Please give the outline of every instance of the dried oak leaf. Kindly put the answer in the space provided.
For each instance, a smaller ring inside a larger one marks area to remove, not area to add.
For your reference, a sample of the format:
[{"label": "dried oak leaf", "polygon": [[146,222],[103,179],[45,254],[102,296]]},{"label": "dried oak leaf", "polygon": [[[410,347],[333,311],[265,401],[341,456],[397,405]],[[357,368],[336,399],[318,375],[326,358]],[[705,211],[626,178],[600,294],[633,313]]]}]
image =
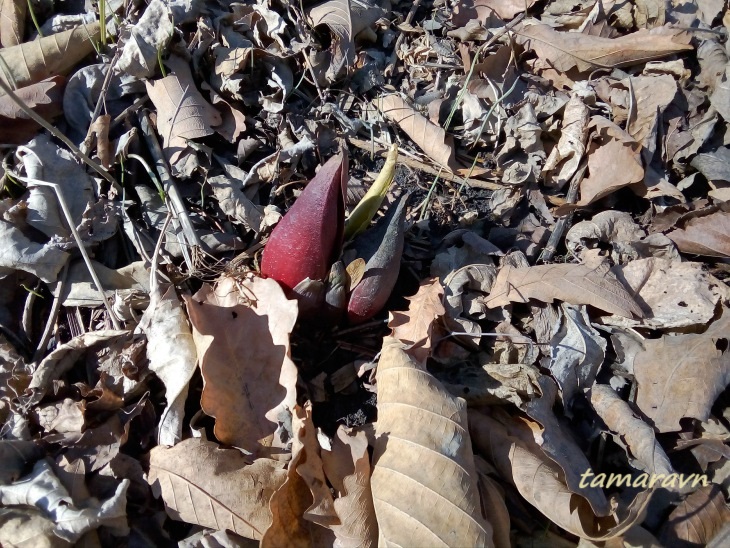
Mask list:
[{"label": "dried oak leaf", "polygon": [[722,316],[713,322],[705,333],[695,334],[665,335],[658,339],[648,339],[644,341],[645,351],[638,354],[634,362],[634,371],[638,385],[636,404],[651,421],[659,432],[669,432],[681,430],[680,419],[692,417],[704,422],[709,416],[711,407],[716,399],[730,383],[730,350],[728,346],[728,334],[730,330],[730,309],[724,307]]},{"label": "dried oak leaf", "polygon": [[445,168],[453,171],[455,169],[454,148],[453,139],[447,135],[444,129],[428,120],[409,105],[399,96],[395,94],[390,94],[379,98],[375,106],[381,110],[384,114],[398,124],[401,128],[430,158]]},{"label": "dried oak leaf", "polygon": [[[0,64],[4,67],[0,71],[0,77],[7,84],[16,89],[21,88],[53,76],[65,75],[81,60],[94,50],[94,41],[98,39],[99,29],[98,22],[78,27],[74,29],[38,39],[0,50]],[[5,94],[0,91],[0,95]]]},{"label": "dried oak leaf", "polygon": [[385,337],[377,371],[378,393],[378,418],[373,460],[374,466],[371,482],[374,504],[380,530],[379,545],[426,546],[440,545],[453,546],[493,546],[491,525],[482,517],[476,474],[467,422],[465,401],[449,394],[436,379],[406,353],[401,342],[391,337]]},{"label": "dried oak leaf", "polygon": [[432,342],[431,338],[435,321],[446,312],[442,302],[444,290],[438,278],[430,278],[422,281],[416,294],[408,298],[409,302],[408,310],[404,312],[398,311],[390,311],[388,325],[391,329],[391,336],[405,345],[405,351],[420,363],[424,363],[431,353],[432,347]]},{"label": "dried oak leaf", "polygon": [[531,299],[550,303],[557,299],[576,305],[586,304],[611,313],[627,317],[642,317],[643,313],[632,297],[604,264],[594,268],[585,265],[569,264],[551,264],[516,269],[508,264],[500,269],[491,292],[484,302],[489,309],[507,305],[511,302],[527,302]]},{"label": "dried oak leaf", "polygon": [[19,44],[23,42],[25,27],[25,22],[28,4],[26,0],[2,0],[0,3],[0,45],[4,48],[8,48]]},{"label": "dried oak leaf", "polygon": [[214,133],[213,127],[222,124],[222,116],[211,104],[206,101],[196,87],[187,62],[173,56],[166,62],[174,72],[161,79],[146,83],[147,91],[157,111],[157,128],[162,137],[166,156],[173,165],[188,147],[188,140],[205,137]]},{"label": "dried oak leaf", "polygon": [[[295,406],[296,367],[290,357],[289,337],[297,318],[297,302],[286,298],[280,285],[275,280],[249,277],[239,281],[226,277],[214,288],[207,284],[187,302],[190,319],[204,383],[201,404],[203,411],[216,419],[214,432],[221,442],[244,449],[256,455],[281,453],[283,441],[274,434],[278,426],[288,422],[288,415]],[[237,286],[243,287],[242,297]],[[246,297],[251,301],[242,302]]]},{"label": "dried oak leaf", "polygon": [[465,25],[469,20],[476,19],[482,22],[488,21],[490,16],[493,12],[506,21],[511,19],[530,8],[537,0],[463,0],[458,3],[458,11],[452,17],[452,21],[457,25]]},{"label": "dried oak leaf", "polygon": [[515,32],[518,42],[537,54],[541,62],[539,68],[550,68],[563,72],[576,68],[580,73],[599,68],[625,67],[664,57],[685,50],[693,49],[688,32],[667,27],[659,27],[649,30],[642,29],[636,32],[615,38],[606,38],[575,32],[559,32],[546,24],[523,26]]},{"label": "dried oak leaf", "polygon": [[560,189],[571,179],[577,170],[586,151],[586,141],[588,133],[588,127],[590,116],[590,111],[578,94],[574,94],[566,105],[562,122],[562,130],[558,144],[553,149],[547,159],[542,171],[548,173],[547,186]]},{"label": "dried oak leaf", "polygon": [[217,444],[198,438],[190,438],[171,448],[159,446],[151,451],[148,481],[157,497],[162,496],[168,515],[173,519],[216,529],[229,529],[244,537],[260,540],[271,522],[269,500],[274,492],[283,484],[286,474],[282,463],[271,459],[258,459],[249,465],[241,451],[233,449],[222,449]]},{"label": "dried oak leaf", "polygon": [[[64,78],[60,76],[56,76],[14,91],[17,96],[30,108],[46,120],[50,120],[63,112],[62,106]],[[34,121],[7,95],[0,95],[0,142],[14,144],[26,143],[35,133],[39,131],[41,126]]]}]

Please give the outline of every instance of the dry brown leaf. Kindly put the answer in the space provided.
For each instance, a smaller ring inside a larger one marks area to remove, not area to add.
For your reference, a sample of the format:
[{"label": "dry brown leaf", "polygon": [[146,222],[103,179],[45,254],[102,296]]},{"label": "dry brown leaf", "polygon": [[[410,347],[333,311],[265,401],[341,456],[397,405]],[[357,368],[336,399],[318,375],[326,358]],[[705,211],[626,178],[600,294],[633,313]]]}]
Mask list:
[{"label": "dry brown leaf", "polygon": [[624,443],[634,459],[636,459],[643,469],[651,473],[668,475],[673,473],[673,468],[664,450],[656,439],[653,428],[635,414],[629,405],[608,385],[595,384],[590,391],[590,401],[596,412],[601,418],[609,429]]},{"label": "dry brown leaf", "polygon": [[650,139],[655,129],[657,120],[673,100],[677,92],[678,86],[673,76],[667,74],[654,76],[641,76],[628,79],[629,93],[634,93],[634,98],[630,102],[634,107],[634,111],[629,113],[626,130],[638,143],[649,145],[645,140]]},{"label": "dry brown leaf", "polygon": [[334,546],[341,548],[376,547],[378,537],[378,528],[370,484],[371,469],[367,437],[364,431],[348,431],[344,426],[340,426],[332,442],[332,451],[322,451],[321,456],[327,478],[340,495],[334,501],[334,507],[341,524],[331,526],[337,540]]},{"label": "dry brown leaf", "polygon": [[513,483],[523,497],[558,526],[582,538],[592,540],[606,540],[620,535],[643,517],[643,510],[648,503],[650,492],[640,493],[628,507],[620,505],[615,514],[601,518],[595,516],[587,500],[567,487],[560,467],[543,453],[534,441],[530,427],[514,418],[506,418],[511,421],[508,427],[491,417],[469,410],[469,427],[475,445],[481,454],[493,464],[504,478]]},{"label": "dry brown leaf", "polygon": [[727,504],[722,489],[719,485],[713,484],[702,487],[690,495],[672,511],[663,529],[660,539],[664,546],[699,546],[708,545],[715,536],[730,520],[730,509]]},{"label": "dry brown leaf", "polygon": [[401,128],[429,157],[443,167],[452,171],[455,169],[454,148],[453,139],[447,135],[444,129],[428,120],[409,105],[399,95],[392,94],[381,97],[375,104],[384,114],[398,124]]},{"label": "dry brown leaf", "polygon": [[442,301],[444,290],[438,278],[430,278],[422,281],[417,293],[413,296],[408,298],[409,306],[407,312],[395,311],[390,311],[388,325],[391,329],[391,336],[401,341],[405,346],[406,352],[419,362],[424,363],[426,358],[430,356],[432,349],[432,343],[431,339],[434,323],[445,311]]},{"label": "dry brown leaf", "polygon": [[463,25],[472,19],[477,19],[482,22],[488,21],[491,14],[496,13],[501,19],[508,20],[513,18],[518,14],[524,12],[534,4],[537,0],[462,0],[458,6],[458,14],[451,18],[456,25]]},{"label": "dry brown leaf", "polygon": [[486,307],[491,308],[505,306],[511,302],[527,303],[531,298],[543,302],[552,302],[557,299],[576,305],[585,304],[615,314],[627,317],[642,317],[643,313],[630,294],[608,269],[607,265],[603,264],[596,268],[575,264],[551,264],[516,269],[509,264],[500,269],[491,292],[485,301]]},{"label": "dry brown leaf", "polygon": [[[588,174],[580,184],[580,199],[577,203],[578,206],[586,206],[622,188],[644,180],[644,172],[638,147],[635,142],[605,136],[600,140],[590,144],[588,158]],[[616,169],[617,165],[621,165],[621,169]]]},{"label": "dry brown leaf", "polygon": [[636,404],[651,421],[659,432],[669,432],[681,430],[680,419],[692,417],[704,422],[709,417],[710,409],[718,395],[730,384],[730,350],[728,346],[728,334],[730,330],[730,309],[724,307],[722,316],[711,324],[705,333],[695,334],[665,335],[659,339],[648,339],[644,341],[645,350],[635,357],[634,371],[638,385]]},{"label": "dry brown leaf", "polygon": [[682,226],[666,234],[677,246],[681,252],[714,257],[730,257],[730,211],[717,211],[708,215],[693,217]]},{"label": "dry brown leaf", "polygon": [[157,111],[157,128],[162,137],[166,155],[171,163],[175,163],[186,149],[188,140],[205,137],[214,133],[213,127],[222,124],[222,116],[211,104],[206,101],[196,87],[187,62],[172,56],[167,63],[175,71],[162,79],[146,83],[147,91]]},{"label": "dry brown leaf", "polygon": [[565,107],[562,124],[562,130],[558,144],[554,147],[547,159],[543,169],[547,174],[547,186],[560,189],[571,179],[577,170],[586,151],[586,139],[588,134],[589,112],[588,108],[578,94],[573,94],[571,98]]},{"label": "dry brown leaf", "polygon": [[207,284],[187,303],[202,374],[205,383],[201,400],[203,411],[216,418],[215,433],[220,441],[254,453],[268,455],[281,452],[282,440],[274,436],[277,426],[287,422],[286,418],[295,405],[296,367],[290,357],[289,337],[297,318],[297,303],[286,298],[280,285],[272,279],[250,277],[240,281],[225,277],[215,288]]},{"label": "dry brown leaf", "polygon": [[25,21],[28,3],[27,0],[3,0],[0,3],[0,45],[4,48],[8,48],[19,44],[23,42],[25,27]]},{"label": "dry brown leaf", "polygon": [[311,420],[311,404],[307,404],[304,409],[298,406],[294,409],[292,429],[294,433],[292,448],[292,455],[285,482],[272,496],[269,503],[273,519],[271,525],[266,531],[261,541],[261,548],[328,546],[333,545],[333,534],[330,528],[340,524],[333,505],[333,500],[325,480],[316,429]]},{"label": "dry brown leaf", "polygon": [[667,27],[660,27],[650,30],[642,30],[612,39],[575,32],[562,32],[554,30],[547,24],[523,26],[516,32],[518,41],[528,49],[535,51],[542,62],[540,68],[550,68],[565,72],[575,68],[581,73],[599,68],[625,67],[664,57],[685,50],[694,49],[689,43],[691,37],[683,31]]},{"label": "dry brown leaf", "polygon": [[244,456],[236,449],[221,449],[217,444],[197,438],[190,438],[171,448],[159,446],[151,450],[148,480],[156,496],[162,496],[167,513],[173,519],[216,529],[229,529],[243,536],[257,540],[261,539],[272,519],[268,504],[272,495],[284,482],[286,475],[283,464],[271,459],[258,459],[248,465]]},{"label": "dry brown leaf", "polygon": [[478,486],[482,503],[487,519],[493,528],[493,537],[495,548],[511,548],[512,544],[510,540],[510,521],[509,511],[505,503],[505,494],[498,482],[487,475],[488,471],[493,472],[494,470],[482,457],[475,455],[475,462],[477,469],[479,481]]},{"label": "dry brown leaf", "polygon": [[375,509],[380,530],[379,545],[423,546],[492,546],[492,530],[481,514],[476,473],[467,424],[465,400],[451,396],[436,379],[406,353],[401,342],[391,337],[385,337],[377,371],[378,393],[378,418],[373,460],[374,466],[371,482]]},{"label": "dry brown leaf", "polygon": [[21,88],[53,76],[65,75],[85,56],[94,51],[93,42],[98,39],[99,31],[99,23],[92,23],[74,29],[20,44],[9,48],[0,49],[0,78],[14,89]]}]

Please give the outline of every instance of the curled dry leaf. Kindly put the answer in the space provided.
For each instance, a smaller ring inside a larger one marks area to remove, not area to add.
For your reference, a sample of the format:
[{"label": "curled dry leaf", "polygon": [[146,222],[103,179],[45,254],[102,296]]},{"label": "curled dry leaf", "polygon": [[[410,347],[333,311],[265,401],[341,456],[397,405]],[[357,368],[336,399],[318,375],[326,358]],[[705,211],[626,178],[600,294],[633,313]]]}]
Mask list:
[{"label": "curled dry leaf", "polygon": [[409,302],[408,310],[404,312],[398,311],[390,311],[388,325],[391,329],[391,336],[405,345],[404,350],[419,363],[424,363],[431,353],[432,349],[432,334],[435,321],[446,312],[442,303],[444,290],[438,278],[429,278],[422,281],[416,294],[408,298]]},{"label": "curled dry leaf", "polygon": [[165,393],[167,405],[160,419],[158,429],[158,443],[165,445],[174,445],[182,439],[182,426],[189,383],[197,365],[197,355],[190,327],[174,287],[170,285],[164,293],[158,287],[152,290],[150,303],[140,323],[140,328],[147,337],[147,354],[150,369],[158,376],[165,386]]},{"label": "curled dry leaf", "polygon": [[44,37],[7,48],[0,49],[0,62],[3,68],[0,72],[0,78],[13,89],[18,89],[53,76],[65,75],[81,60],[89,54],[94,51],[94,41],[98,40],[99,30],[99,23],[93,23],[50,36]]},{"label": "curled dry leaf", "polygon": [[17,270],[21,270],[36,276],[46,283],[52,283],[56,281],[60,271],[70,258],[70,254],[60,249],[51,243],[42,244],[34,242],[29,238],[18,228],[10,223],[0,220],[0,275],[5,276]]},{"label": "curled dry leaf", "polygon": [[170,7],[161,0],[152,0],[145,8],[142,16],[139,20],[126,34],[126,39],[118,63],[119,70],[140,79],[153,77],[158,68],[158,52],[164,50],[173,34],[174,29]]},{"label": "curled dry leaf", "polygon": [[288,436],[275,436],[275,430],[288,422],[288,416],[295,404],[296,367],[290,357],[289,337],[297,318],[297,302],[287,299],[277,282],[256,277],[249,277],[238,281],[232,278],[224,278],[215,288],[206,284],[187,304],[204,382],[201,404],[203,411],[216,419],[215,434],[220,441],[258,455],[279,453]]},{"label": "curled dry leaf", "polygon": [[638,463],[642,469],[654,474],[673,474],[673,468],[664,450],[656,439],[653,428],[635,414],[631,408],[609,385],[595,384],[590,391],[590,403],[611,432],[625,444],[631,455]]},{"label": "curled dry leaf", "polygon": [[695,418],[701,421],[708,420],[710,409],[716,399],[730,383],[730,350],[728,346],[728,334],[730,330],[730,309],[723,307],[722,316],[713,322],[705,333],[696,334],[665,335],[659,339],[648,339],[644,341],[645,350],[635,356],[634,370],[638,386],[636,404],[651,421],[659,432],[680,431],[680,420],[684,418]]},{"label": "curled dry leaf", "polygon": [[565,107],[562,124],[562,130],[559,141],[548,157],[542,171],[548,173],[548,186],[561,189],[575,174],[586,151],[586,140],[588,133],[588,126],[590,113],[588,108],[578,94],[573,94]]},{"label": "curled dry leaf", "polygon": [[632,297],[604,263],[595,269],[585,265],[569,264],[552,264],[523,268],[517,268],[507,265],[500,269],[491,292],[484,302],[489,309],[507,305],[511,302],[520,302],[525,303],[532,299],[544,302],[552,302],[557,299],[576,305],[586,304],[611,313],[627,317],[641,317],[643,313]]},{"label": "curled dry leaf", "polygon": [[398,124],[401,128],[429,157],[441,166],[453,171],[455,164],[453,139],[447,135],[443,128],[431,122],[406,103],[399,95],[391,94],[379,98],[375,105],[388,117]]},{"label": "curled dry leaf", "polygon": [[629,506],[621,506],[610,516],[600,518],[595,515],[586,499],[568,488],[563,479],[562,469],[553,461],[545,455],[534,441],[531,428],[519,419],[507,419],[511,422],[506,426],[493,418],[478,412],[469,410],[469,426],[475,446],[482,455],[495,466],[502,476],[512,483],[526,500],[556,524],[575,535],[588,540],[607,540],[620,535],[643,517],[643,511],[649,501],[651,492],[640,493]]},{"label": "curled dry leaf", "polygon": [[562,32],[554,30],[547,24],[523,26],[515,32],[518,41],[528,49],[535,51],[541,61],[540,68],[551,68],[563,72],[576,68],[580,73],[601,68],[626,67],[663,57],[694,48],[690,43],[690,36],[683,31],[669,27],[659,27],[648,31],[644,29],[616,38],[606,38],[575,32]]},{"label": "curled dry leaf", "polygon": [[215,529],[229,529],[244,537],[260,540],[271,522],[271,513],[267,504],[272,495],[284,482],[286,475],[283,464],[275,460],[262,458],[248,464],[240,451],[233,449],[222,449],[217,444],[197,438],[190,438],[171,448],[158,446],[151,451],[148,481],[157,497],[162,496],[168,515],[173,519]]},{"label": "curled dry leaf", "polygon": [[446,546],[492,546],[492,530],[481,514],[479,494],[476,488],[477,479],[467,422],[465,401],[450,395],[436,379],[406,353],[401,342],[391,337],[385,337],[377,371],[378,393],[378,418],[374,448],[374,469],[371,481],[375,509],[380,529],[379,545]]},{"label": "curled dry leaf", "polygon": [[168,63],[175,72],[161,79],[146,83],[147,92],[157,111],[157,128],[163,139],[164,149],[170,163],[175,163],[188,147],[188,140],[205,137],[214,133],[213,127],[222,123],[221,115],[211,104],[207,102],[196,87],[187,62],[172,56]]},{"label": "curled dry leaf", "polygon": [[501,19],[509,20],[530,8],[537,0],[467,0],[459,2],[458,9],[458,15],[454,18],[454,22],[459,25],[465,24],[473,18],[483,22],[487,22],[492,13],[496,13]]}]

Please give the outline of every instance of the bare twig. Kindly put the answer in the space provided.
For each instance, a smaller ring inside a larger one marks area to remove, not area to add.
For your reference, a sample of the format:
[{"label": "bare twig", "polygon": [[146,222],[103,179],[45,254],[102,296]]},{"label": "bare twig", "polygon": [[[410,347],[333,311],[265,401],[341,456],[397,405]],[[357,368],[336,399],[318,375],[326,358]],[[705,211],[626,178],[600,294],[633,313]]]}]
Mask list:
[{"label": "bare twig", "polygon": [[69,269],[69,262],[66,262],[60,275],[54,296],[54,300],[45,325],[44,330],[33,357],[33,362],[38,364],[44,356],[46,348],[48,344],[59,314],[62,302],[62,296],[65,291],[67,281],[67,277]]}]

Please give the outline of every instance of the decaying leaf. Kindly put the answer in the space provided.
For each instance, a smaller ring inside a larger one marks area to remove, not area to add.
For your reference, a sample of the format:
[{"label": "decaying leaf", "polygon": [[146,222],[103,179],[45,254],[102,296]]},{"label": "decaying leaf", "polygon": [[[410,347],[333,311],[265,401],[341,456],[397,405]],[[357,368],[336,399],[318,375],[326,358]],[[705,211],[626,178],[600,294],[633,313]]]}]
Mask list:
[{"label": "decaying leaf", "polygon": [[403,343],[386,336],[378,368],[378,417],[374,455],[374,468],[371,481],[375,509],[380,530],[379,545],[388,544],[401,545],[492,546],[492,527],[482,517],[476,483],[476,473],[466,421],[466,407],[464,401],[447,393],[439,382],[405,352]]},{"label": "decaying leaf", "polygon": [[490,294],[485,301],[485,305],[489,308],[504,306],[512,302],[528,302],[529,298],[545,302],[552,302],[556,299],[577,305],[588,304],[605,311],[627,317],[642,317],[643,313],[632,297],[604,264],[594,269],[586,265],[564,264],[554,264],[522,268],[517,268],[507,265],[501,268]]},{"label": "decaying leaf", "polygon": [[245,537],[260,540],[272,520],[268,502],[272,495],[284,482],[286,474],[282,463],[271,459],[257,459],[251,465],[239,450],[220,448],[217,444],[197,438],[186,440],[171,448],[157,447],[150,454],[150,468],[148,480],[157,497],[162,496],[168,515],[174,519],[216,529],[229,529]]},{"label": "decaying leaf", "polygon": [[[62,113],[61,105],[63,96],[62,88],[65,81],[64,77],[56,76],[17,90],[16,95],[29,107],[46,120],[50,120]],[[34,121],[13,101],[7,95],[0,95],[0,141],[4,143],[22,144],[28,141],[34,134],[40,130],[40,126]]]},{"label": "decaying leaf", "polygon": [[431,353],[433,341],[431,339],[435,321],[446,312],[442,303],[443,293],[443,287],[436,277],[422,281],[416,294],[409,298],[409,306],[406,312],[395,311],[390,312],[388,325],[391,329],[391,336],[405,345],[405,351],[420,363],[424,363]]},{"label": "decaying leaf", "polygon": [[8,48],[19,44],[23,42],[25,31],[25,21],[28,3],[23,0],[3,0],[0,3],[0,44],[4,48]]},{"label": "decaying leaf", "polygon": [[719,210],[708,215],[698,216],[690,219],[680,227],[666,234],[671,239],[682,252],[713,257],[730,257],[730,212]]},{"label": "decaying leaf", "polygon": [[15,90],[54,76],[65,75],[82,59],[94,51],[93,44],[99,37],[99,23],[93,23],[78,27],[74,29],[7,48],[0,49],[0,78]]},{"label": "decaying leaf", "polygon": [[22,270],[31,273],[47,283],[55,282],[59,273],[70,257],[69,253],[63,251],[51,243],[41,244],[32,241],[20,230],[10,223],[0,220],[0,275],[6,275],[18,270]]},{"label": "decaying leaf", "polygon": [[171,11],[167,3],[160,0],[152,0],[145,8],[144,12],[137,23],[125,33],[125,40],[117,66],[120,70],[138,78],[151,78],[158,69],[158,52],[164,51],[174,31]]},{"label": "decaying leaf", "polygon": [[579,95],[574,94],[566,105],[562,125],[562,130],[559,141],[546,160],[543,171],[547,172],[549,185],[555,188],[561,188],[570,180],[577,170],[586,150],[585,144],[588,133],[589,110]]},{"label": "decaying leaf", "polygon": [[690,36],[684,31],[667,26],[648,30],[642,29],[636,32],[615,38],[606,38],[575,32],[561,32],[542,24],[521,27],[516,33],[519,41],[529,49],[535,51],[542,62],[542,67],[565,72],[575,68],[580,72],[602,68],[625,67],[664,57],[679,52],[694,48],[689,44]]},{"label": "decaying leaf", "polygon": [[709,417],[710,409],[718,395],[730,384],[730,350],[728,346],[728,334],[730,330],[730,309],[723,308],[722,316],[714,321],[705,333],[693,334],[665,335],[658,339],[648,339],[644,341],[645,351],[636,355],[634,369],[638,386],[636,403],[643,413],[650,418],[658,432],[680,431],[680,419],[692,417],[704,421]]},{"label": "decaying leaf", "polygon": [[378,109],[400,126],[403,131],[434,161],[446,169],[453,170],[455,165],[453,140],[447,135],[443,128],[431,122],[411,107],[398,95],[392,94],[380,97],[375,104]]},{"label": "decaying leaf", "polygon": [[215,434],[220,441],[258,455],[280,454],[289,436],[275,436],[275,430],[285,428],[295,404],[296,368],[290,357],[289,337],[297,318],[297,302],[286,298],[277,281],[253,277],[238,282],[231,278],[225,278],[214,288],[207,284],[187,303],[202,373],[205,384],[201,400],[202,410],[216,419]]}]

